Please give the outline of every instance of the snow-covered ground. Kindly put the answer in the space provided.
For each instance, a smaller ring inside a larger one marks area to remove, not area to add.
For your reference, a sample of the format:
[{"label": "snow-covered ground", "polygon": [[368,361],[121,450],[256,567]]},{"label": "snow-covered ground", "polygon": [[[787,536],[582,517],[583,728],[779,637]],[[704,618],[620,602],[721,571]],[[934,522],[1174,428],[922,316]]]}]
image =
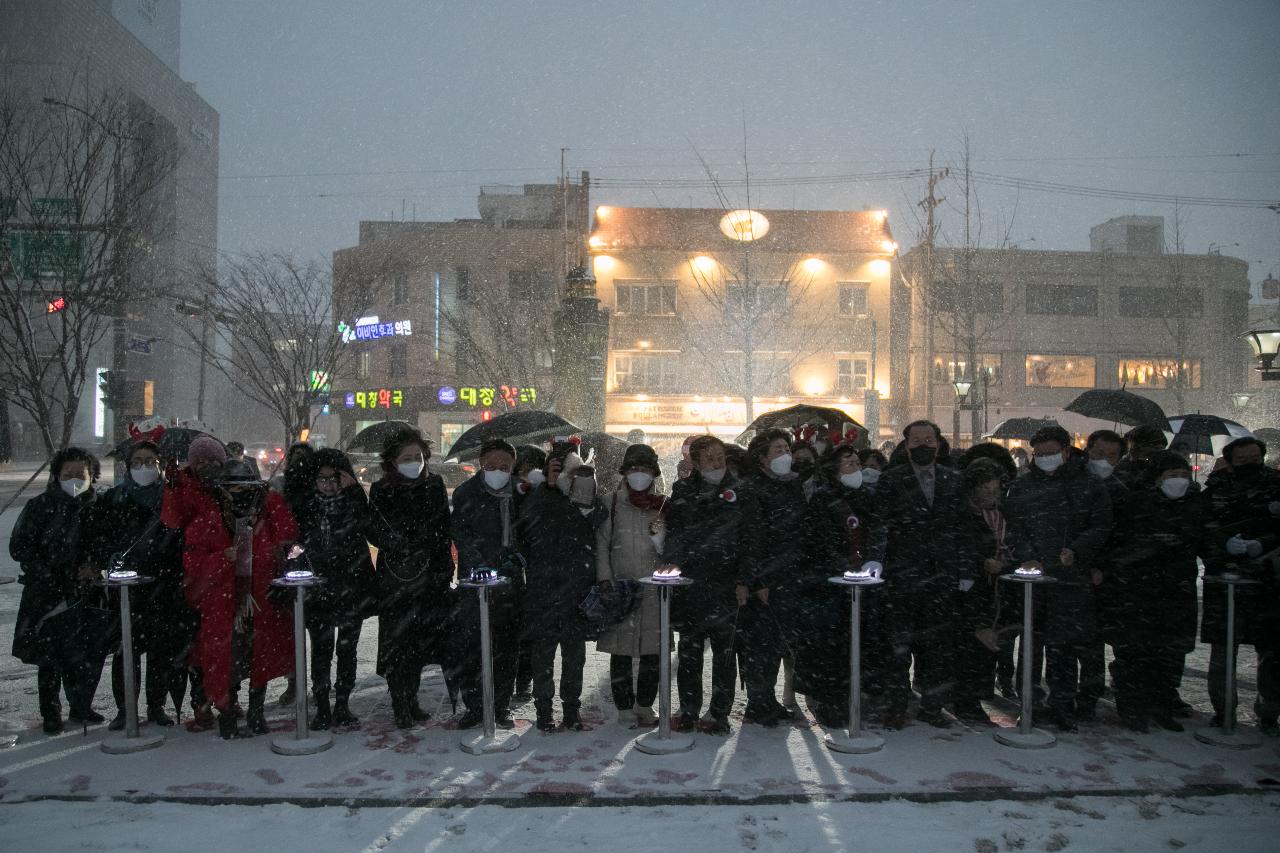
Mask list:
[{"label": "snow-covered ground", "polygon": [[[200,849],[232,843],[275,849],[304,834],[307,850],[460,849],[550,848],[629,849],[667,844],[711,850],[853,850],[866,848],[928,850],[1275,849],[1276,808],[1280,803],[1280,741],[1268,739],[1258,749],[1237,752],[1205,746],[1188,733],[1133,735],[1114,726],[1114,711],[1105,703],[1101,721],[1043,751],[1017,751],[993,743],[990,728],[938,730],[918,723],[887,735],[883,752],[858,756],[834,754],[824,747],[821,729],[809,719],[773,731],[740,724],[741,698],[730,738],[699,736],[691,753],[654,757],[634,750],[635,731],[619,720],[609,704],[607,656],[590,653],[583,708],[592,730],[544,735],[530,730],[531,705],[517,710],[523,743],[512,753],[478,758],[462,752],[437,668],[428,669],[421,697],[433,720],[408,732],[393,728],[385,685],[373,672],[376,626],[368,622],[360,649],[360,674],[352,709],[364,719],[359,729],[336,732],[336,746],[320,755],[292,758],[272,754],[268,737],[224,743],[214,735],[169,728],[161,748],[127,757],[102,754],[103,725],[48,738],[39,732],[34,670],[0,652],[0,734],[17,735],[16,745],[0,751],[0,833],[7,849]],[[1200,711],[1190,728],[1207,723],[1203,648],[1189,660],[1184,694]],[[0,585],[0,649],[8,651],[20,587]],[[1249,721],[1255,663],[1251,651],[1242,655],[1243,717]],[[271,703],[268,716],[276,733],[292,729],[291,711]],[[1009,725],[1016,710],[1001,700],[987,707]],[[105,677],[95,706],[109,716],[113,710]],[[6,553],[12,510],[0,518],[0,545]],[[8,559],[0,559],[0,576],[17,573]]]}]

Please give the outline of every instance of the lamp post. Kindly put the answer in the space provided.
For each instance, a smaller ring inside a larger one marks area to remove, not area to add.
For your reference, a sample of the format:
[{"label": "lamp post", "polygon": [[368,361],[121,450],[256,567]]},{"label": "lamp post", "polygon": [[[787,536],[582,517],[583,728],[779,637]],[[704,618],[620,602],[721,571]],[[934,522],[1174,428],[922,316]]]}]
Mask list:
[{"label": "lamp post", "polygon": [[1243,335],[1250,345],[1259,366],[1255,368],[1261,375],[1263,381],[1273,381],[1280,380],[1280,370],[1273,366],[1278,353],[1280,353],[1280,329],[1266,329],[1250,330]]},{"label": "lamp post", "polygon": [[960,412],[966,409],[966,402],[973,384],[972,380],[964,379],[957,379],[952,383],[955,394],[955,403],[953,425],[953,445],[958,448],[960,441]]},{"label": "lamp post", "polygon": [[1243,412],[1247,407],[1252,398],[1252,394],[1245,392],[1239,392],[1231,394],[1231,401],[1237,413]]}]

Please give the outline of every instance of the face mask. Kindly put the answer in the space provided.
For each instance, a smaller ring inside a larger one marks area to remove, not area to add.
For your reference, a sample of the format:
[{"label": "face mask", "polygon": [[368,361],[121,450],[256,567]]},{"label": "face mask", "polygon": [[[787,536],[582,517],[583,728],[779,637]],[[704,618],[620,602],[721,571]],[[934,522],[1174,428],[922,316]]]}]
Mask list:
[{"label": "face mask", "polygon": [[528,474],[526,479],[529,484],[534,487],[543,484],[546,480],[544,472],[539,469],[533,469]]},{"label": "face mask", "polygon": [[909,454],[912,462],[918,466],[924,467],[930,465],[935,461],[937,453],[937,448],[932,447],[925,445],[921,445],[910,449]]},{"label": "face mask", "polygon": [[1185,477],[1174,477],[1162,481],[1160,485],[1162,491],[1166,497],[1176,500],[1181,498],[1187,493],[1190,483],[1190,479]]},{"label": "face mask", "polygon": [[861,470],[863,483],[868,485],[877,483],[881,473],[879,469],[871,468],[865,468]]},{"label": "face mask", "polygon": [[626,475],[628,485],[633,491],[640,492],[647,491],[654,481],[654,477],[646,472],[633,471]]},{"label": "face mask", "polygon": [[1114,466],[1106,460],[1102,459],[1090,459],[1088,465],[1090,472],[1102,479],[1108,478],[1114,472]]},{"label": "face mask", "polygon": [[722,468],[711,469],[700,471],[701,478],[714,485],[718,485],[724,478],[728,469]]},{"label": "face mask", "polygon": [[501,490],[509,483],[511,475],[510,472],[499,470],[485,470],[483,475],[485,484],[491,489],[496,491]]},{"label": "face mask", "polygon": [[1057,470],[1064,462],[1064,458],[1061,453],[1045,456],[1038,456],[1034,457],[1035,464],[1038,468],[1047,473],[1051,473]]},{"label": "face mask", "polygon": [[204,484],[212,484],[216,482],[220,474],[220,466],[210,466],[197,471],[197,476]]},{"label": "face mask", "polygon": [[860,488],[864,481],[864,472],[861,470],[840,475],[840,480],[841,484],[848,488],[853,489]]},{"label": "face mask", "polygon": [[791,472],[793,458],[790,453],[785,453],[769,461],[770,468],[776,475],[784,475]]},{"label": "face mask", "polygon": [[416,480],[422,473],[425,467],[425,461],[417,461],[397,464],[397,470],[401,476],[409,480]]},{"label": "face mask", "polygon": [[1237,476],[1244,478],[1249,478],[1259,475],[1263,469],[1262,463],[1249,463],[1231,466],[1233,471]]},{"label": "face mask", "polygon": [[153,484],[159,479],[160,473],[155,467],[144,467],[142,468],[131,468],[129,473],[133,481],[139,486],[145,487]]},{"label": "face mask", "polygon": [[75,478],[67,480],[60,480],[61,487],[65,493],[74,498],[84,493],[88,489],[90,484],[87,479]]}]

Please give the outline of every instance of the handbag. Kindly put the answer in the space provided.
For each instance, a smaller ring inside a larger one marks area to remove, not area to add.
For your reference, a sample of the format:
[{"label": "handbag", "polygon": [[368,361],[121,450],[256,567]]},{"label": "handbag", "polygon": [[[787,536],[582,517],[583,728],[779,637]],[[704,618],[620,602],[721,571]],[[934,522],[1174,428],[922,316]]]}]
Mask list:
[{"label": "handbag", "polygon": [[610,582],[594,584],[579,606],[579,610],[589,623],[601,627],[616,624],[624,619],[639,606],[643,598],[643,587],[637,580],[623,579]]}]

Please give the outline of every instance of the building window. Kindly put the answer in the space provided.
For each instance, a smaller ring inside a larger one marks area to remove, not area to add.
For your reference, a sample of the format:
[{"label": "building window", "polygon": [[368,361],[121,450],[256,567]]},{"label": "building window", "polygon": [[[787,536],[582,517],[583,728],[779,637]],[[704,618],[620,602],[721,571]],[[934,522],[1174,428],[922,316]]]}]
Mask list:
[{"label": "building window", "polygon": [[389,345],[388,352],[388,376],[394,378],[402,377],[407,375],[407,347],[401,343]]},{"label": "building window", "polygon": [[1026,314],[1069,316],[1098,316],[1098,288],[1068,285],[1026,284]]},{"label": "building window", "polygon": [[614,385],[619,392],[668,392],[675,389],[677,382],[677,361],[678,353],[629,353],[614,355]]},{"label": "building window", "polygon": [[367,351],[363,351],[357,354],[356,365],[356,371],[358,378],[364,379],[369,377],[370,373],[370,368],[371,354]]},{"label": "building window", "polygon": [[980,377],[985,371],[989,385],[1000,384],[1002,377],[1002,359],[1000,354],[977,354],[977,372],[970,373],[967,357],[950,358],[935,357],[932,372],[932,380],[934,384],[945,384],[961,379]]},{"label": "building window", "polygon": [[1096,360],[1094,356],[1072,355],[1027,355],[1026,360],[1026,386],[1031,387],[1072,388],[1092,388],[1096,386]]},{"label": "building window", "polygon": [[785,284],[752,285],[736,284],[725,284],[725,307],[729,313],[762,313],[785,310],[787,303],[787,289]]},{"label": "building window", "polygon": [[[1165,389],[1175,387],[1179,379],[1178,361],[1174,359],[1158,358],[1122,359],[1118,361],[1117,378],[1122,386],[1153,389]],[[1199,389],[1201,385],[1201,364],[1199,360],[1184,360],[1182,363],[1181,380],[1183,388]]]},{"label": "building window", "polygon": [[934,310],[943,313],[965,316],[972,314],[980,316],[994,316],[1003,313],[1003,287],[1000,282],[982,279],[970,286],[952,277],[957,275],[953,264],[948,264],[949,276],[934,283],[930,291]]},{"label": "building window", "polygon": [[659,284],[616,284],[616,310],[618,314],[629,315],[664,316],[674,316],[676,312],[676,285],[669,283]]},{"label": "building window", "polygon": [[539,302],[551,300],[556,295],[555,276],[552,272],[534,270],[511,270],[509,274],[509,297],[512,301],[525,302]]},{"label": "building window", "polygon": [[553,350],[544,346],[535,346],[533,352],[534,362],[537,367],[548,370],[554,368]]},{"label": "building window", "polygon": [[409,299],[409,289],[407,277],[402,274],[397,274],[392,278],[391,299],[393,305],[403,305],[407,303]]},{"label": "building window", "polygon": [[865,391],[869,386],[869,357],[858,356],[860,357],[841,358],[837,359],[837,384],[836,391],[840,393],[851,393]]},{"label": "building window", "polygon": [[1203,313],[1203,293],[1197,288],[1141,287],[1119,287],[1118,291],[1119,299],[1119,315],[1125,317],[1176,318],[1183,317],[1200,317]]},{"label": "building window", "polygon": [[850,316],[863,317],[868,314],[868,306],[869,282],[841,282],[838,286],[839,312],[841,316]]}]

